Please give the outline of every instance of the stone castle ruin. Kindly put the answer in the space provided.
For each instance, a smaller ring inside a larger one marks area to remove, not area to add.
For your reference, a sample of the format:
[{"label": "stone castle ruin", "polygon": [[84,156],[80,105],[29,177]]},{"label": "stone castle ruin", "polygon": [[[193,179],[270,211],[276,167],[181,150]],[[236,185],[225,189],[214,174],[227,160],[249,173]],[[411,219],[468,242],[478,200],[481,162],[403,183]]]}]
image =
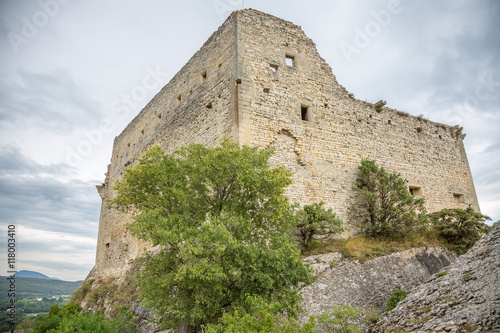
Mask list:
[{"label": "stone castle ruin", "polygon": [[102,201],[95,267],[89,277],[118,278],[126,271],[147,245],[133,237],[124,226],[131,218],[109,207],[109,200],[114,197],[113,186],[122,176],[126,168],[132,165],[150,146],[159,145],[168,152],[194,142],[215,146],[224,136],[242,144],[266,148],[275,147],[275,153],[271,160],[273,165],[285,165],[293,174],[293,183],[286,191],[291,201],[306,204],[323,201],[345,221],[361,159],[373,159],[389,171],[400,173],[408,182],[408,189],[413,195],[426,198],[426,209],[431,212],[447,208],[471,208],[480,211],[463,143],[462,128],[434,122],[386,107],[383,100],[374,104],[358,100],[338,83],[330,67],[318,53],[314,44],[297,25],[252,9],[247,9],[234,12],[175,76],[145,107],[114,141],[113,152],[104,183],[97,187]]}]

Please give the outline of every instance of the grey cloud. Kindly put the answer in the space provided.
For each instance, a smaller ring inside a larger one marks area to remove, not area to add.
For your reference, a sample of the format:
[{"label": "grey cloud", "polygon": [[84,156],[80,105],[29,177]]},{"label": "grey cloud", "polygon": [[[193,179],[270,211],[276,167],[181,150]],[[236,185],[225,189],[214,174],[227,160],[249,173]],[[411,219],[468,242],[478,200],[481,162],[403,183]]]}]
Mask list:
[{"label": "grey cloud", "polygon": [[[86,182],[79,180],[64,181],[60,175],[67,169],[60,165],[43,166],[22,155],[13,156],[12,149],[2,148],[0,152],[0,210],[4,221],[10,223],[18,223],[42,230],[64,232],[77,235],[94,236],[98,225],[100,201],[94,186],[97,182]],[[17,163],[17,172],[12,172],[15,167],[12,163]]]},{"label": "grey cloud", "polygon": [[17,79],[1,79],[0,84],[0,122],[5,126],[14,122],[14,126],[26,128],[28,124],[54,131],[65,132],[71,131],[78,127],[95,127],[101,119],[100,113],[100,104],[87,95],[83,86],[68,70],[60,68],[50,73],[41,73],[29,72],[23,69],[17,69]]},{"label": "grey cloud", "polygon": [[13,145],[7,145],[5,146],[0,146],[0,174],[3,175],[10,174],[18,176],[25,175],[33,175],[41,173],[45,173],[57,175],[68,175],[73,169],[67,165],[60,163],[48,165],[42,165],[33,160],[28,158],[20,153],[20,149]]}]

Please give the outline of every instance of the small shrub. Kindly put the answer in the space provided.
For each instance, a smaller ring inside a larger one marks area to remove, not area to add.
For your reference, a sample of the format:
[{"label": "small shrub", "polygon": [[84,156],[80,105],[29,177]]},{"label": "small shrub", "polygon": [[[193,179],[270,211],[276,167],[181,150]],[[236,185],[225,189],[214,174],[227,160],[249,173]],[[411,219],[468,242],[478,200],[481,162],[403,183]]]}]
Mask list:
[{"label": "small shrub", "polygon": [[421,133],[423,131],[422,127],[417,127],[416,129],[417,133]]},{"label": "small shrub", "polygon": [[314,328],[315,324],[313,316],[307,323],[300,325],[294,317],[286,317],[283,303],[277,302],[266,302],[262,297],[256,296],[247,296],[245,302],[245,306],[236,307],[233,311],[224,313],[217,324],[208,324],[203,327],[203,333],[261,333],[274,332],[315,333]]},{"label": "small shrub", "polygon": [[374,308],[369,308],[369,309],[365,311],[365,321],[366,325],[370,325],[376,323],[379,319],[381,314],[380,310],[378,310]]},{"label": "small shrub", "polygon": [[439,272],[435,275],[438,277],[444,276],[448,274],[448,272],[446,271],[441,271],[443,272]]},{"label": "small shrub", "polygon": [[361,332],[361,329],[356,325],[351,322],[354,319],[358,319],[361,313],[361,310],[353,308],[348,305],[333,305],[334,313],[324,313],[316,317],[318,324],[322,326],[323,329],[322,332],[337,333],[350,333]]},{"label": "small shrub", "polygon": [[382,107],[377,107],[375,108],[376,112],[380,113],[381,111],[382,113]]},{"label": "small shrub", "polygon": [[452,249],[459,254],[463,254],[474,245],[476,241],[480,239],[483,235],[491,229],[484,221],[491,219],[487,216],[476,212],[471,208],[464,209],[444,209],[438,212],[427,214],[433,228],[441,237],[445,239]]},{"label": "small shrub", "polygon": [[471,278],[470,274],[464,274],[462,277],[465,282],[467,282],[471,280]]},{"label": "small shrub", "polygon": [[332,210],[323,208],[324,202],[305,205],[297,214],[297,224],[296,226],[300,234],[299,241],[302,247],[305,251],[309,250],[313,241],[313,237],[317,235],[324,235],[340,233],[345,230],[343,223]]},{"label": "small shrub", "polygon": [[96,332],[103,333],[129,333],[136,332],[135,325],[135,321],[131,313],[123,313],[118,318],[111,320],[106,320],[103,314],[98,312],[94,313],[83,311],[79,304],[73,303],[60,308],[57,304],[51,307],[48,316],[40,316],[35,319],[35,327],[31,333],[43,333],[47,332],[56,333],[76,332],[85,333],[92,333]]},{"label": "small shrub", "polygon": [[395,288],[393,288],[390,297],[387,302],[387,304],[386,311],[390,311],[395,308],[398,303],[406,298],[408,292]]}]

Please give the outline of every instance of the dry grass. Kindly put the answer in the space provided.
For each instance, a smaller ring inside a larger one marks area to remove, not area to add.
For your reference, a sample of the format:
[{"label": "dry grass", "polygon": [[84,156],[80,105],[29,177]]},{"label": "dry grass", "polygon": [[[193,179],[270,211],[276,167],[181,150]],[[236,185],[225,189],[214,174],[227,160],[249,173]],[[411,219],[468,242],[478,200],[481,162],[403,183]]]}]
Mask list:
[{"label": "dry grass", "polygon": [[378,257],[388,255],[392,253],[418,247],[430,247],[437,246],[446,247],[446,242],[432,235],[417,235],[411,238],[402,240],[398,240],[382,238],[372,238],[358,235],[345,239],[337,239],[321,242],[315,242],[309,251],[305,252],[304,256],[334,252],[340,252],[346,258],[363,262]]}]

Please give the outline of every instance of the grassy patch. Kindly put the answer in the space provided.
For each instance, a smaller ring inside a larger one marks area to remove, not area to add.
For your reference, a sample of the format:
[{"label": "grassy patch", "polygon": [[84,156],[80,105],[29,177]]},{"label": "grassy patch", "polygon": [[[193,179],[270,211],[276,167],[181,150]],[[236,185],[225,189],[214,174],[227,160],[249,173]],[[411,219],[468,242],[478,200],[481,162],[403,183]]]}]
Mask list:
[{"label": "grassy patch", "polygon": [[426,316],[422,318],[417,318],[405,319],[406,322],[411,324],[414,323],[424,323],[432,319],[432,316]]},{"label": "grassy patch", "polygon": [[381,313],[381,311],[374,308],[369,308],[369,309],[365,311],[365,321],[366,325],[370,325],[375,323],[379,320]]},{"label": "grassy patch", "polygon": [[432,309],[432,305],[427,305],[429,306],[421,307],[417,307],[416,310],[419,311],[428,312]]},{"label": "grassy patch", "polygon": [[81,284],[79,288],[78,288],[72,293],[70,298],[69,303],[79,303],[84,299],[91,289],[93,284],[95,280],[93,279],[90,279],[86,280]]},{"label": "grassy patch", "polygon": [[448,303],[455,302],[456,300],[455,298],[451,297],[440,296],[438,299],[440,301],[445,301],[443,302]]},{"label": "grassy patch", "polygon": [[346,258],[363,262],[371,259],[412,248],[430,246],[446,246],[443,240],[431,235],[418,235],[410,239],[398,240],[382,238],[373,238],[359,235],[344,239],[336,239],[323,242],[314,242],[310,250],[304,253],[305,256],[335,252],[340,252]]},{"label": "grassy patch", "polygon": [[448,272],[446,271],[441,271],[443,272],[439,272],[435,275],[438,277],[444,276],[448,274]]}]

